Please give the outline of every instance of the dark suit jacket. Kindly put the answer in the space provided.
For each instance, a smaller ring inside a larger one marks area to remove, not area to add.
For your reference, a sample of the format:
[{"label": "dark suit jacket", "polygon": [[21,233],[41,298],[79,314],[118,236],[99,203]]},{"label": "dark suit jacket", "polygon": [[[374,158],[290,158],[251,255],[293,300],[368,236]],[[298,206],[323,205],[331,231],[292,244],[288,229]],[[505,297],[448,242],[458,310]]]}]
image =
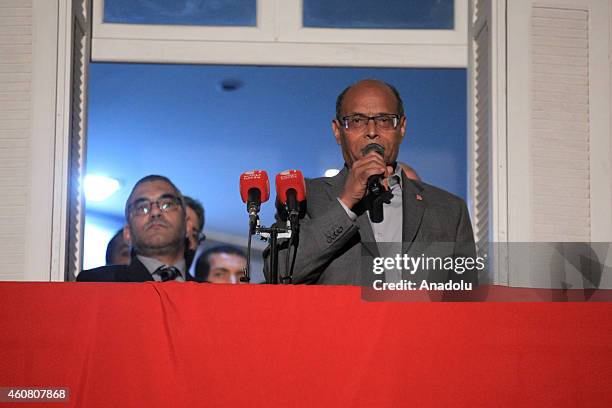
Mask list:
[{"label": "dark suit jacket", "polygon": [[[138,282],[155,281],[144,265],[134,256],[130,264],[128,265],[109,265],[87,270],[85,270],[78,274],[77,281],[106,282]],[[186,281],[193,281],[193,278],[187,271],[186,276]]]},{"label": "dark suit jacket", "polygon": [[[362,253],[371,258],[379,256],[374,234],[366,212],[359,214],[355,222],[350,219],[337,199],[341,193],[348,171],[346,167],[337,175],[330,178],[326,177],[306,180],[307,199],[306,213],[300,224],[299,244],[296,249],[292,283],[365,285],[361,271],[362,265]],[[454,256],[475,256],[474,238],[469,216],[465,202],[460,198],[433,186],[408,179],[402,171],[402,202],[403,206],[402,235],[402,252],[420,255],[422,249],[431,243],[446,243],[446,252]],[[285,241],[279,252],[279,273],[281,277],[287,274],[285,261],[287,246]],[[269,280],[269,251],[264,252],[266,276]]]}]

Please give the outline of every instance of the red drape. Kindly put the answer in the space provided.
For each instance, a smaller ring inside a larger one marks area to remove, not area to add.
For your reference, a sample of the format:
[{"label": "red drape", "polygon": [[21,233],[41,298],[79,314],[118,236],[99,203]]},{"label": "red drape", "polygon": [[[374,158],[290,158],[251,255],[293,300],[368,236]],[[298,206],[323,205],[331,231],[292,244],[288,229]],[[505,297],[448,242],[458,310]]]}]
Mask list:
[{"label": "red drape", "polygon": [[[207,285],[176,283],[109,284],[101,283],[1,283],[0,288],[0,386],[69,387],[71,394],[68,404],[48,406],[92,407],[312,406],[538,406],[612,406],[612,303],[454,303],[364,302],[357,287],[294,287]],[[539,298],[537,291],[492,287],[488,291],[491,299]]]}]

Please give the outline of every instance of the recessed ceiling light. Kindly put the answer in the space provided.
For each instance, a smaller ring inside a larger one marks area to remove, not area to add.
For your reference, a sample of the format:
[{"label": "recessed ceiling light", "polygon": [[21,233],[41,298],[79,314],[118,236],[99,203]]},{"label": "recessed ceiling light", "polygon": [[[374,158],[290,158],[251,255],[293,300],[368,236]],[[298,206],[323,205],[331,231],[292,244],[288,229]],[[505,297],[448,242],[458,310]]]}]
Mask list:
[{"label": "recessed ceiling light", "polygon": [[85,196],[88,201],[98,202],[106,200],[116,192],[120,188],[120,184],[118,180],[103,175],[87,174],[84,179],[84,188]]},{"label": "recessed ceiling light", "polygon": [[243,86],[243,82],[238,79],[228,78],[229,79],[225,79],[220,82],[220,89],[225,92],[231,92],[235,91],[239,89]]},{"label": "recessed ceiling light", "polygon": [[324,174],[325,177],[333,177],[337,175],[340,171],[340,170],[331,168],[333,169],[327,169]]}]

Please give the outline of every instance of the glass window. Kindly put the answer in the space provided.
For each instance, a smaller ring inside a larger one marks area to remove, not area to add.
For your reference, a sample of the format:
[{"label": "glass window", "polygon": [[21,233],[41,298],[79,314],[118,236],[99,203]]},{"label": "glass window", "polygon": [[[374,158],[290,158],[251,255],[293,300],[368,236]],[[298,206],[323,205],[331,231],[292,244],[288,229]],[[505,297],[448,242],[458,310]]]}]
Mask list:
[{"label": "glass window", "polygon": [[369,0],[303,0],[303,27],[335,28],[424,29],[454,29],[454,0],[380,0],[374,3]]},{"label": "glass window", "polygon": [[[465,69],[432,69],[232,66],[228,65],[179,65],[95,63],[90,64],[88,118],[87,168],[89,173],[105,175],[120,180],[121,188],[105,201],[87,201],[86,223],[108,220],[107,235],[111,236],[122,225],[125,202],[135,181],[148,174],[160,174],[170,177],[184,193],[202,201],[206,212],[206,230],[247,239],[248,215],[239,193],[238,183],[241,172],[254,169],[266,170],[270,178],[271,200],[262,205],[261,218],[265,226],[274,223],[274,177],[278,172],[289,169],[300,169],[306,177],[320,177],[333,169],[341,169],[344,161],[331,129],[337,95],[347,86],[363,78],[378,78],[396,86],[402,96],[407,117],[407,130],[397,159],[412,166],[423,180],[465,198],[467,194],[467,104],[467,75]],[[89,241],[97,239],[95,234],[85,231],[85,264],[90,266]]]},{"label": "glass window", "polygon": [[142,24],[185,25],[220,26],[256,26],[256,0],[177,0],[173,1],[163,0],[104,0],[104,23]]}]

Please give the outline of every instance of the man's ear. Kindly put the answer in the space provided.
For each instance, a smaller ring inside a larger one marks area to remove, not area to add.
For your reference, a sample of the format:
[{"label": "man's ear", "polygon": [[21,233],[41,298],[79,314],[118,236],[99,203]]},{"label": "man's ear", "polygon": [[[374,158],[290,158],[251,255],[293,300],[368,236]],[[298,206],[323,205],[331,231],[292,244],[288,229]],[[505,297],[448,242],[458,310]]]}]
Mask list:
[{"label": "man's ear", "polygon": [[405,136],[407,120],[405,114],[400,118],[400,124],[399,124],[401,133],[402,141],[404,137]]},{"label": "man's ear", "polygon": [[342,138],[340,126],[341,126],[340,122],[336,119],[332,120],[332,130],[334,134],[336,141],[338,145],[342,146]]},{"label": "man's ear", "polygon": [[123,237],[125,242],[130,246],[132,245],[130,229],[128,224],[125,224],[123,228]]},{"label": "man's ear", "polygon": [[185,237],[188,239],[191,231],[192,222],[191,217],[190,217],[188,212],[186,210],[185,213],[184,221],[185,227]]}]

